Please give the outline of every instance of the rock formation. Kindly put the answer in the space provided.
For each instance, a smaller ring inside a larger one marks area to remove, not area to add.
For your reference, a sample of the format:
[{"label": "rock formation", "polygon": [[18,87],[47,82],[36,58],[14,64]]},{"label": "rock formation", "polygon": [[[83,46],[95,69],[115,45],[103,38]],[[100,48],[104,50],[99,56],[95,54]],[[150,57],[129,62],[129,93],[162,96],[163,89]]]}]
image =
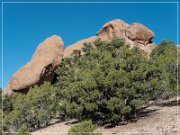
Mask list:
[{"label": "rock formation", "polygon": [[88,42],[93,43],[94,41],[99,39],[103,41],[104,40],[111,40],[115,38],[119,38],[124,40],[127,44],[129,44],[131,48],[135,46],[137,46],[143,50],[149,55],[156,45],[151,41],[154,37],[154,33],[146,27],[143,25],[138,23],[134,23],[131,25],[128,24],[121,20],[117,19],[114,20],[110,21],[103,26],[97,33],[96,36],[91,37],[80,41],[75,43],[75,44],[68,46],[65,50],[64,57],[70,56],[74,49],[78,49],[80,50],[83,46],[85,42],[90,43]]},{"label": "rock formation", "polygon": [[142,24],[134,23],[131,25],[128,24],[123,21],[119,20],[118,18],[107,23],[98,31],[97,36],[99,38],[102,40],[111,40],[114,38],[119,38],[123,39],[126,43],[130,45],[131,48],[135,46],[137,46],[143,50],[149,55],[153,49],[154,49],[156,45],[151,41],[154,37],[154,33]]},{"label": "rock formation", "polygon": [[96,36],[92,36],[92,37],[85,39],[79,41],[67,47],[64,52],[64,57],[67,57],[71,55],[73,51],[73,50],[77,49],[75,50],[81,50],[81,49],[84,45],[84,43],[92,43],[98,38]]},{"label": "rock formation", "polygon": [[138,23],[134,23],[130,25],[121,20],[117,19],[114,20],[110,21],[103,26],[97,33],[96,36],[93,36],[89,38],[76,42],[76,43],[69,46],[64,50],[63,43],[62,39],[61,38],[57,36],[53,36],[47,39],[37,47],[37,49],[32,58],[27,64],[22,67],[13,75],[8,84],[3,92],[3,93],[7,93],[9,94],[13,92],[19,92],[23,91],[23,92],[28,90],[28,88],[36,84],[40,84],[44,82],[45,81],[52,81],[54,76],[54,72],[57,66],[61,63],[61,58],[70,56],[74,49],[82,50],[80,49],[83,47],[84,43],[92,43],[97,40],[111,40],[115,38],[119,38],[123,39],[126,43],[130,45],[131,48],[135,46],[139,47],[143,50],[149,55],[156,45],[152,42],[152,38],[154,37],[154,33],[146,27],[143,25]]},{"label": "rock formation", "polygon": [[52,80],[54,76],[54,72],[58,65],[60,64],[63,57],[64,47],[63,42],[61,38],[55,35],[48,38],[39,45],[36,50],[32,57],[32,58],[27,64],[22,67],[13,75],[5,89],[3,93],[12,93],[12,91],[16,92],[24,92],[28,90],[28,88],[29,88],[35,84],[40,84],[44,82],[45,81],[52,81]]},{"label": "rock formation", "polygon": [[97,33],[98,38],[102,39],[103,40],[112,40],[114,38],[121,38],[121,39],[125,37],[125,32],[129,26],[128,24],[121,20],[117,19],[110,21],[103,26]]},{"label": "rock formation", "polygon": [[128,44],[128,42],[132,44],[141,44],[146,46],[147,45],[150,43],[151,43],[151,39],[154,37],[154,33],[143,25],[142,24],[134,23],[131,25],[128,24],[123,21],[119,20],[118,18],[107,23],[98,31],[97,36],[103,40],[112,40],[114,38],[119,38],[124,39]]}]

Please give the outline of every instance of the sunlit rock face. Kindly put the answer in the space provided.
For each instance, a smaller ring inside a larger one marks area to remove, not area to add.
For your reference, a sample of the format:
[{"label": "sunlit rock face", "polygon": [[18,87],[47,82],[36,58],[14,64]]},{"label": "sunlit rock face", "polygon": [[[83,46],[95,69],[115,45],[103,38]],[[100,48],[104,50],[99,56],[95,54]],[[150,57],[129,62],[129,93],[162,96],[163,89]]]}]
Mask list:
[{"label": "sunlit rock face", "polygon": [[28,90],[29,88],[35,84],[40,84],[44,82],[45,81],[52,81],[54,77],[54,72],[58,65],[60,64],[63,57],[64,49],[64,45],[62,40],[59,36],[53,35],[42,42],[37,48],[30,61],[25,65],[18,70],[11,78],[3,93],[11,94],[13,92],[24,92]]},{"label": "sunlit rock face", "polygon": [[115,19],[105,24],[97,33],[97,37],[102,40],[111,40],[115,38],[119,38],[122,39],[128,44],[132,47],[137,46],[143,50],[148,53],[148,55],[150,54],[153,49],[154,49],[156,45],[152,42],[152,40],[154,37],[154,33],[149,29],[143,25],[138,23],[128,24],[121,20],[117,19]]},{"label": "sunlit rock face", "polygon": [[67,57],[71,55],[74,49],[75,50],[81,50],[83,47],[85,42],[86,43],[93,43],[97,38],[97,36],[94,36],[90,37],[86,39],[81,40],[67,47],[64,52],[64,57]]},{"label": "sunlit rock face", "polygon": [[68,46],[65,50],[64,55],[64,57],[68,57],[75,49],[81,50],[82,46],[83,48],[84,43],[92,43],[92,44],[97,40],[102,40],[100,41],[107,40],[105,41],[110,40],[117,38],[123,39],[126,43],[130,45],[131,48],[135,46],[139,47],[140,48],[146,52],[149,55],[151,52],[156,46],[152,41],[152,40],[154,37],[154,33],[149,29],[143,25],[138,23],[134,23],[130,25],[123,21],[118,19],[116,19],[111,21],[110,21],[103,25],[101,29],[97,32],[96,36],[92,36],[92,37],[81,40],[73,44]]},{"label": "sunlit rock face", "polygon": [[14,92],[27,92],[30,87],[36,84],[41,84],[45,81],[50,81],[51,83],[54,78],[55,71],[58,66],[60,65],[62,58],[67,57],[68,57],[72,54],[73,50],[80,50],[84,47],[84,43],[92,43],[92,46],[96,40],[107,41],[117,38],[124,39],[125,43],[130,45],[130,48],[136,46],[143,50],[147,53],[147,57],[148,56],[150,55],[152,51],[156,46],[152,41],[154,37],[154,33],[149,29],[143,25],[138,23],[128,24],[122,20],[116,19],[108,22],[104,25],[102,27],[97,33],[96,35],[85,39],[83,39],[71,45],[69,45],[64,51],[64,44],[62,40],[59,36],[54,35],[50,37],[45,40],[39,45],[38,46],[30,61],[25,65],[18,70],[11,78],[9,82],[3,91],[3,94],[10,94]]}]

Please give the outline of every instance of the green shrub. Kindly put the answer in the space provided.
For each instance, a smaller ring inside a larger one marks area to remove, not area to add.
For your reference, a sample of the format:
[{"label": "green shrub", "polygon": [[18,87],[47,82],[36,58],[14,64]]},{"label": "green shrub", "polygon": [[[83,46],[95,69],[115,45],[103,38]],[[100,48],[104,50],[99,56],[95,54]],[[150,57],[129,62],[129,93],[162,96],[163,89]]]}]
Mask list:
[{"label": "green shrub", "polygon": [[[4,112],[3,118],[4,116],[3,127],[4,131],[19,131],[24,123],[30,131],[36,130],[40,128],[45,127],[58,115],[64,119],[77,119],[79,120],[90,119],[94,121],[98,121],[98,123],[109,122],[116,124],[121,121],[124,121],[130,118],[138,117],[139,113],[150,100],[154,100],[166,98],[176,95],[177,83],[180,79],[180,74],[177,79],[177,71],[179,68],[177,68],[177,53],[176,48],[172,42],[162,41],[153,51],[149,59],[143,51],[136,47],[129,49],[129,46],[119,39],[115,39],[110,42],[106,42],[96,41],[93,46],[91,43],[85,43],[83,50],[83,56],[79,50],[75,50],[71,56],[63,59],[60,66],[56,71],[57,79],[55,80],[53,85],[47,82],[42,85],[32,87],[27,94],[17,94],[9,96],[7,95],[3,97],[3,109],[1,108]],[[91,121],[86,121],[78,124],[78,125],[71,128],[70,132],[93,132],[96,128]]]},{"label": "green shrub", "polygon": [[95,124],[94,126],[91,120],[86,121],[88,120],[84,121],[83,121],[79,123],[76,125],[72,126],[68,132],[68,135],[93,135],[91,134],[96,135],[100,135],[100,133],[93,133],[96,129],[97,128]]},{"label": "green shrub", "polygon": [[23,124],[26,124],[27,127],[30,131],[40,129],[38,128],[46,127],[54,117],[55,115],[56,100],[55,96],[56,90],[49,82],[46,82],[40,86],[34,86],[32,89],[31,87],[29,91],[26,95],[24,94],[18,94],[14,100],[13,103],[13,110],[8,114],[4,116],[4,126],[5,126],[9,129],[7,130],[12,130],[12,129],[16,131],[17,129],[21,128]]},{"label": "green shrub", "polygon": [[[119,39],[115,39],[110,42],[103,42],[99,41],[95,42],[96,48],[89,44],[85,44],[84,48],[82,49],[84,53],[82,56],[80,51],[74,51],[71,57],[63,59],[62,63],[56,72],[58,76],[58,78],[55,85],[59,88],[59,102],[60,114],[63,114],[67,118],[75,118],[81,120],[84,118],[95,119],[100,119],[106,122],[116,123],[138,115],[139,108],[149,102],[149,101],[171,96],[176,92],[175,85],[176,87],[176,77],[175,75],[177,71],[175,61],[176,56],[175,47],[172,43],[163,41],[153,52],[149,60],[145,52],[136,47],[129,49],[129,46]],[[163,55],[166,59],[162,58]]]},{"label": "green shrub", "polygon": [[31,135],[28,130],[28,128],[24,125],[14,134],[17,135]]}]

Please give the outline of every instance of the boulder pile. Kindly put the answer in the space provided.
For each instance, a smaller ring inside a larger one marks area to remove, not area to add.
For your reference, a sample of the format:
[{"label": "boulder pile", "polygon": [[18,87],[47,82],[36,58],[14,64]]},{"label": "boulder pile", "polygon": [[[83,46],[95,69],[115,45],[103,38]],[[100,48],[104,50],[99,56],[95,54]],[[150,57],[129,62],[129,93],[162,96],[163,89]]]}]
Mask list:
[{"label": "boulder pile", "polygon": [[93,36],[86,39],[84,39],[73,44],[64,49],[64,45],[62,39],[58,36],[54,35],[48,38],[40,44],[37,48],[30,61],[22,67],[13,75],[9,81],[9,82],[3,91],[3,94],[10,94],[14,92],[27,92],[30,87],[36,84],[39,85],[43,83],[44,81],[48,81],[52,82],[55,72],[56,68],[60,65],[62,58],[70,56],[73,51],[73,50],[77,49],[81,50],[82,46],[83,48],[84,43],[91,43],[93,44],[96,40],[100,40],[102,41],[107,40],[111,40],[115,38],[119,38],[123,39],[126,43],[130,45],[131,48],[137,45],[140,49],[144,50],[148,56],[156,46],[152,41],[154,37],[154,33],[149,29],[143,25],[138,23],[128,24],[121,20],[117,19],[110,21],[107,23],[97,32],[96,36]]}]

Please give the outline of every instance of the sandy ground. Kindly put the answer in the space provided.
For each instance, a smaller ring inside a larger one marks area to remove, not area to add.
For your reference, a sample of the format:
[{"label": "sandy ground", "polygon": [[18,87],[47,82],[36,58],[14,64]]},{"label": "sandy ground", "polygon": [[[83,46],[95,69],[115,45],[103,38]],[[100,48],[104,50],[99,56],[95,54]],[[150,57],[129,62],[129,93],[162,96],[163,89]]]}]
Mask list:
[{"label": "sandy ground", "polygon": [[[120,135],[180,135],[180,110],[179,106],[177,106],[176,101],[172,101],[170,102],[168,101],[155,106],[150,107],[147,109],[152,111],[146,115],[148,116],[141,116],[137,122],[129,122],[128,124],[124,125],[117,126],[112,128],[106,128],[107,125],[102,127],[99,127],[98,130],[99,131],[104,135],[115,135],[113,134]],[[32,135],[66,135],[69,129],[72,124],[68,124],[68,122],[60,122],[46,128],[33,132]]]}]

